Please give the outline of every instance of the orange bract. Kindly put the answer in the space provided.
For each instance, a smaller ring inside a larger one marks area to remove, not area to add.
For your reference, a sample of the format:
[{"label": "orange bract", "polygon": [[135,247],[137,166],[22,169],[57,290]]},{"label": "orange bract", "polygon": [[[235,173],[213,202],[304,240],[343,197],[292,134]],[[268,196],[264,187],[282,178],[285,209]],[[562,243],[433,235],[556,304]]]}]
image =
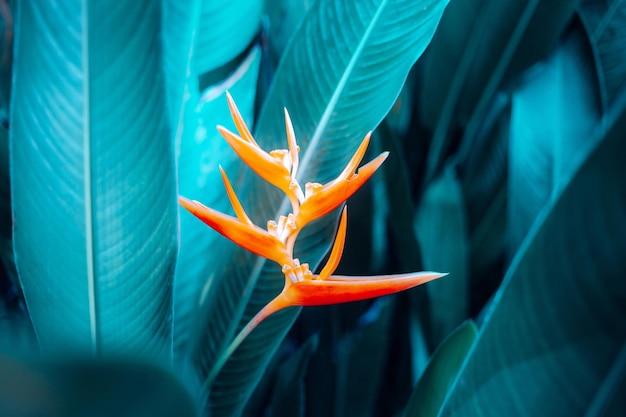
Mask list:
[{"label": "orange bract", "polygon": [[343,209],[336,238],[328,262],[318,275],[313,275],[308,266],[293,257],[293,249],[297,236],[305,225],[327,214],[342,204],[360,188],[382,164],[389,154],[383,153],[368,163],[358,168],[370,142],[371,132],[367,134],[348,164],[336,179],[324,185],[316,183],[306,183],[304,193],[297,179],[299,164],[299,148],[296,142],[294,129],[287,111],[285,110],[286,129],[288,148],[267,153],[257,143],[248,129],[231,96],[227,94],[229,107],[239,136],[220,126],[218,130],[233,149],[258,175],[284,192],[291,203],[293,213],[268,222],[267,230],[254,225],[245,212],[223,170],[221,172],[228,197],[237,217],[232,217],[209,208],[198,202],[180,197],[180,203],[193,214],[221,234],[254,253],[278,263],[285,277],[285,285],[282,292],[259,312],[243,330],[237,338],[238,343],[257,325],[270,314],[290,306],[302,306],[323,305],[354,301],[396,293],[446,275],[434,272],[425,272],[356,278],[332,275],[339,264],[345,242],[347,219],[347,208]]}]

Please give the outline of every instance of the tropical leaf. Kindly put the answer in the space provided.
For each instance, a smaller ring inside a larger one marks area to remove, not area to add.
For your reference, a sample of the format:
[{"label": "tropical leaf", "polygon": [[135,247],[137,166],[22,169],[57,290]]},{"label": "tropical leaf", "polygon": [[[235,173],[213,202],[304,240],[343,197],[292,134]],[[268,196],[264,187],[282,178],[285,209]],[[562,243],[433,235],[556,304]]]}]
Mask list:
[{"label": "tropical leaf", "polygon": [[406,417],[437,417],[441,406],[445,400],[448,390],[453,383],[477,335],[478,330],[472,321],[466,321],[454,330],[441,344],[433,354],[424,372],[418,382],[407,405],[404,415]]},{"label": "tropical leaf", "polygon": [[276,371],[276,378],[273,388],[268,410],[265,414],[269,417],[290,417],[305,416],[305,383],[304,378],[309,365],[310,359],[317,349],[319,338],[315,333],[295,352],[289,358],[279,365]]},{"label": "tropical leaf", "polygon": [[189,114],[194,113],[185,107],[191,97],[196,97],[190,104],[191,109],[195,108],[197,100],[197,77],[192,75],[192,59],[200,11],[201,0],[195,0],[182,2],[175,0],[162,0],[163,8],[162,18],[163,54],[163,68],[167,91],[168,113],[178,140],[182,134],[185,110]]},{"label": "tropical leaf", "polygon": [[579,14],[587,32],[594,55],[603,107],[605,109],[611,105],[619,92],[624,86],[626,82],[626,62],[623,58],[623,46],[626,41],[626,0],[606,0],[602,1],[592,0],[587,0],[580,7]]},{"label": "tropical leaf", "polygon": [[514,254],[540,212],[552,196],[563,172],[567,172],[577,152],[593,138],[590,134],[597,124],[600,114],[600,101],[589,49],[582,32],[574,28],[564,42],[547,61],[529,73],[519,89],[513,94],[510,133],[508,220],[510,253]]},{"label": "tropical leaf", "polygon": [[[626,209],[626,187],[623,158],[626,148],[624,133],[626,129],[626,97],[623,93],[616,102],[616,110],[598,125],[592,140],[580,147],[567,172],[562,175],[564,187],[558,187],[552,200],[542,212],[522,244],[488,313],[484,324],[440,415],[453,416],[583,415],[587,412],[617,405],[611,399],[624,398],[623,367],[623,347],[626,340],[626,287],[623,275],[626,263],[621,250],[626,244],[626,224],[623,214]],[[615,379],[615,370],[623,376]]]},{"label": "tropical leaf", "polygon": [[[430,0],[417,2],[402,0],[350,3],[322,0],[312,6],[290,45],[278,69],[256,129],[256,140],[266,149],[285,148],[283,107],[289,109],[301,150],[299,178],[324,182],[339,174],[365,134],[379,123],[393,103],[411,66],[427,45],[447,2]],[[225,347],[214,344],[208,340],[230,340],[234,335],[223,322],[240,316],[240,328],[281,290],[284,278],[279,268],[238,250],[229,261],[230,268],[215,279],[224,283],[206,315],[212,319],[195,351],[207,372]],[[215,381],[209,402],[213,415],[237,415],[273,353],[296,316],[298,309],[293,309],[271,317],[259,326],[236,351]],[[257,225],[274,218],[287,210],[288,202],[268,184],[248,181],[239,194],[247,197],[242,202]],[[328,217],[304,229],[295,250],[297,256],[314,266],[318,263],[326,250],[336,222],[336,216]],[[329,48],[337,53],[328,54]]]},{"label": "tropical leaf", "polygon": [[110,415],[130,417],[142,415],[159,416],[197,416],[197,403],[188,390],[174,375],[171,371],[140,362],[91,360],[43,362],[26,361],[0,353],[0,366],[4,370],[0,376],[0,415],[16,417],[40,416],[45,417],[97,417]]},{"label": "tropical leaf", "polygon": [[337,347],[336,390],[334,410],[337,416],[370,416],[376,403],[378,394],[385,383],[384,374],[385,361],[389,348],[389,341],[387,337],[390,331],[393,307],[393,297],[385,297],[375,300],[372,304],[358,320],[354,329],[346,333],[339,342]]},{"label": "tropical leaf", "polygon": [[494,293],[501,281],[507,246],[506,240],[508,184],[507,179],[509,158],[510,115],[511,111],[510,94],[500,93],[495,99],[478,136],[475,141],[462,141],[457,154],[454,158],[462,188],[467,218],[467,231],[469,242],[469,316],[475,317],[484,306],[488,298]]},{"label": "tropical leaf", "polygon": [[[204,91],[183,129],[178,160],[178,175],[179,193],[184,196],[190,196],[217,210],[228,213],[232,210],[224,189],[223,182],[219,170],[220,165],[234,179],[238,178],[243,165],[235,154],[218,132],[214,125],[220,124],[234,131],[235,127],[231,119],[225,95],[227,89],[238,98],[238,107],[245,120],[253,122],[255,87],[259,69],[260,51],[256,47],[237,70],[221,84]],[[197,321],[196,313],[204,304],[211,285],[216,281],[212,279],[214,270],[221,265],[221,260],[228,249],[222,250],[222,237],[211,231],[193,215],[183,209],[180,215],[180,248],[176,269],[175,292],[175,346],[177,350],[186,349],[190,333],[199,334],[200,330],[196,331],[191,330],[197,327],[201,329],[204,325],[204,320]]]},{"label": "tropical leaf", "polygon": [[13,15],[9,4],[7,0],[0,1],[0,109],[2,109],[2,118],[4,123],[8,114],[8,112],[11,94],[12,82],[13,50],[13,40],[14,34]]},{"label": "tropical leaf", "polygon": [[433,40],[432,49],[424,63],[424,77],[420,94],[423,123],[433,131],[432,148],[428,158],[427,178],[432,179],[441,168],[452,147],[455,129],[466,128],[465,135],[474,138],[498,89],[508,81],[512,80],[535,61],[547,55],[554,46],[573,15],[580,0],[563,0],[548,2],[521,0],[505,2],[494,0],[483,0],[474,2],[454,1],[443,17],[441,27]]},{"label": "tropical leaf", "polygon": [[11,134],[12,187],[15,253],[22,286],[37,337],[43,350],[68,349],[96,353],[129,352],[163,356],[171,354],[172,279],[177,248],[177,215],[174,152],[168,131],[160,49],[160,3],[151,1],[105,4],[67,0],[55,2],[20,2],[18,11]]},{"label": "tropical leaf", "polygon": [[432,283],[426,287],[429,298],[431,329],[431,344],[438,345],[453,330],[468,317],[469,283],[469,251],[465,205],[461,187],[454,167],[450,166],[444,172],[442,176],[431,183],[425,191],[415,216],[414,229],[422,251],[422,261],[425,269],[447,271],[450,275],[445,279]]},{"label": "tropical leaf", "polygon": [[213,85],[226,78],[222,75],[216,75],[206,74],[232,62],[233,66],[229,68],[224,68],[226,75],[241,63],[234,61],[236,57],[246,50],[259,30],[263,11],[263,1],[255,0],[201,0],[200,18],[198,23],[193,62],[193,72],[200,76],[201,91],[206,86]]}]

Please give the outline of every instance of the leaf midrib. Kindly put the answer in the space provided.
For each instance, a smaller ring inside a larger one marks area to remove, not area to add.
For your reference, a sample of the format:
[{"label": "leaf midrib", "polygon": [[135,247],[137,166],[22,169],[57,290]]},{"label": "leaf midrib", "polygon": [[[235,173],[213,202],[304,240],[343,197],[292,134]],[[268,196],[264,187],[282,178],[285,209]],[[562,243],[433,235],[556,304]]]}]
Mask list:
[{"label": "leaf midrib", "polygon": [[96,289],[95,276],[94,241],[92,185],[91,176],[91,143],[90,113],[89,46],[89,21],[87,0],[83,0],[81,5],[82,9],[81,20],[81,56],[84,80],[83,85],[83,166],[85,225],[86,274],[87,278],[91,343],[91,351],[95,355],[99,352],[97,325]]}]

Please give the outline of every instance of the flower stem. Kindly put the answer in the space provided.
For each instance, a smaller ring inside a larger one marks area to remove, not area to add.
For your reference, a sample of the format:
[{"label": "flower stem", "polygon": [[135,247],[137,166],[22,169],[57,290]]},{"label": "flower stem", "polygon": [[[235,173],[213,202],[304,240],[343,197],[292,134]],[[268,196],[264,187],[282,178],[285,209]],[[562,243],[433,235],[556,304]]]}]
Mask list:
[{"label": "flower stem", "polygon": [[228,360],[249,334],[265,319],[272,314],[289,306],[289,304],[282,293],[281,293],[256,314],[241,330],[231,342],[226,349],[218,358],[206,379],[200,391],[206,393],[202,409],[206,407],[209,395],[214,382],[220,372]]}]

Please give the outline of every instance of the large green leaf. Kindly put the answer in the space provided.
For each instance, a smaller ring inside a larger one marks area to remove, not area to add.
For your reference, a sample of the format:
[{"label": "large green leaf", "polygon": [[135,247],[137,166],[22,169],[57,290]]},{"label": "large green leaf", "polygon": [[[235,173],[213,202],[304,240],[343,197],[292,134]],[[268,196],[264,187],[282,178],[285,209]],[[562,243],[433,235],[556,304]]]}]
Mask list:
[{"label": "large green leaf", "polygon": [[626,62],[623,58],[623,46],[626,41],[626,0],[586,0],[580,8],[579,14],[587,32],[594,54],[603,107],[606,108],[611,105],[618,93],[626,84]]},{"label": "large green leaf", "polygon": [[447,271],[450,275],[444,279],[429,284],[426,288],[429,300],[431,327],[431,345],[438,346],[445,337],[468,317],[469,286],[468,281],[469,271],[469,251],[465,207],[461,187],[454,167],[450,166],[444,172],[441,177],[432,182],[425,191],[415,216],[414,227],[422,252],[422,260],[425,270]]},{"label": "large green leaf", "polygon": [[443,167],[443,162],[450,152],[455,129],[467,128],[471,137],[475,136],[494,96],[502,84],[513,79],[524,69],[537,60],[547,55],[554,46],[571,18],[580,0],[563,0],[544,2],[537,0],[516,0],[512,1],[486,0],[470,2],[454,0],[444,16],[440,29],[436,35],[429,53],[424,62],[424,78],[420,96],[422,122],[433,131],[433,148],[429,155],[427,178],[432,179],[436,172]]},{"label": "large green leaf", "polygon": [[[301,150],[299,178],[324,182],[339,174],[367,131],[375,128],[394,102],[410,68],[429,42],[447,1],[426,0],[422,1],[395,0],[364,2],[321,0],[312,6],[285,53],[261,113],[256,131],[256,140],[267,150],[286,147],[283,108],[289,109]],[[229,261],[229,268],[214,278],[223,283],[205,315],[212,318],[195,350],[206,372],[225,348],[214,340],[230,340],[234,334],[224,322],[240,318],[239,328],[281,290],[284,280],[279,267],[238,250]],[[274,351],[297,314],[297,308],[274,316],[262,323],[243,343],[225,366],[212,387],[209,403],[214,415],[237,415]],[[245,185],[242,200],[252,219],[261,224],[287,211],[289,202],[270,186],[249,175],[252,182]],[[335,227],[336,217],[330,215],[324,220],[304,229],[296,246],[295,255],[314,266],[321,260]]]},{"label": "large green leaf", "polygon": [[116,416],[133,417],[142,416],[167,417],[175,415],[189,417],[197,415],[198,405],[185,386],[175,376],[172,371],[137,361],[123,360],[88,360],[26,361],[0,352],[0,366],[3,371],[0,375],[0,415],[15,417],[91,417]]},{"label": "large green leaf", "polygon": [[177,136],[182,135],[183,112],[193,113],[185,107],[192,97],[196,98],[189,103],[192,108],[196,106],[197,96],[197,77],[192,76],[192,58],[194,50],[198,21],[200,17],[200,0],[195,0],[182,2],[177,0],[161,0],[163,5],[162,22],[163,28],[162,32],[163,42],[163,67],[167,93],[168,111],[172,126]]},{"label": "large green leaf", "polygon": [[198,24],[193,61],[193,70],[196,74],[201,75],[225,65],[242,53],[251,42],[260,26],[263,9],[263,1],[257,0],[201,0],[200,18]]},{"label": "large green leaf", "polygon": [[109,3],[67,0],[55,2],[21,2],[18,12],[11,133],[12,137],[11,162],[15,253],[21,282],[39,343],[45,351],[68,348],[85,352],[105,353],[134,351],[149,355],[165,355],[171,352],[172,279],[177,248],[177,216],[174,153],[167,125],[160,42],[160,2],[146,1]]},{"label": "large green leaf", "polygon": [[626,283],[623,272],[626,267],[623,249],[626,245],[626,179],[623,156],[626,152],[626,97],[622,92],[617,109],[599,125],[592,140],[580,147],[563,179],[564,187],[558,187],[551,203],[543,210],[514,260],[488,314],[478,338],[445,404],[441,416],[572,416],[616,405],[625,397],[623,347],[626,340]]},{"label": "large green leaf", "polygon": [[436,417],[450,387],[453,383],[477,335],[477,329],[473,321],[466,321],[454,330],[441,344],[433,354],[424,372],[420,378],[405,409],[404,417]]},{"label": "large green leaf", "polygon": [[[237,179],[243,165],[235,154],[218,132],[215,126],[219,124],[235,131],[235,126],[231,119],[225,96],[225,89],[238,98],[237,105],[244,119],[251,123],[253,119],[255,88],[258,75],[260,52],[256,47],[237,70],[221,84],[208,89],[200,97],[183,127],[178,158],[178,174],[179,194],[196,199],[217,210],[228,213],[232,210],[224,188],[219,169],[220,165],[233,180]],[[222,247],[223,242],[222,237],[210,230],[189,212],[182,210],[180,216],[180,247],[176,270],[174,298],[175,302],[175,346],[177,350],[186,349],[189,338],[195,334],[201,334],[204,323],[197,315],[197,310],[202,308],[213,283],[214,271],[221,266],[221,260],[230,249]]]},{"label": "large green leaf", "polygon": [[594,138],[590,135],[600,116],[600,101],[593,71],[592,62],[584,34],[575,27],[551,57],[528,74],[519,88],[513,93],[510,132],[508,220],[509,234],[509,250],[514,254],[543,207],[550,200],[562,174],[566,172],[579,149]]}]

